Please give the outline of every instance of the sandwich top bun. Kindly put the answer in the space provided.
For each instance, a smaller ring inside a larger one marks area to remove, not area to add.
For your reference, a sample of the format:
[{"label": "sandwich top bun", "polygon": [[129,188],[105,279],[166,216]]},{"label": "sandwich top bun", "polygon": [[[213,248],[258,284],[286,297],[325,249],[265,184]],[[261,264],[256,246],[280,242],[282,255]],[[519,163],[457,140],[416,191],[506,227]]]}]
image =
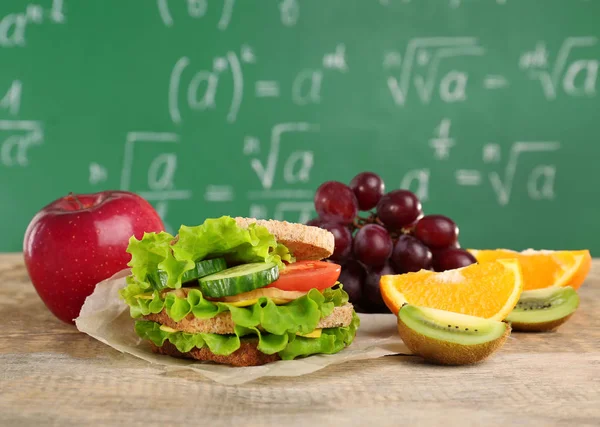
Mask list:
[{"label": "sandwich top bun", "polygon": [[334,248],[334,237],[332,233],[327,230],[312,226],[275,220],[260,220],[253,218],[236,217],[235,220],[240,227],[246,228],[253,223],[266,227],[271,234],[281,243],[285,245],[295,257],[297,261],[308,260],[316,261],[327,258],[332,255]]}]

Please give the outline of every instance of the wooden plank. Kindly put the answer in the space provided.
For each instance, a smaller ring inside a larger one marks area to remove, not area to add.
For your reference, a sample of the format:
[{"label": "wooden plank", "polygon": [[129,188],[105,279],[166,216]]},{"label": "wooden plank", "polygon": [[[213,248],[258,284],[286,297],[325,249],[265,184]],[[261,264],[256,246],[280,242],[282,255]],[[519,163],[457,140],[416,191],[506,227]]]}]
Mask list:
[{"label": "wooden plank", "polygon": [[374,425],[422,424],[443,425],[598,425],[600,418],[600,293],[600,260],[595,260],[591,274],[581,291],[581,309],[555,334],[514,334],[500,352],[483,364],[451,368],[426,365],[418,357],[392,356],[367,362],[361,361],[332,366],[310,375],[294,378],[268,378],[237,386],[221,386],[191,371],[165,372],[162,368],[120,353],[55,319],[44,306],[28,280],[20,255],[0,255],[0,316],[8,327],[0,328],[0,425],[83,424],[172,425],[208,422],[212,426],[240,423],[247,425],[285,424],[290,426],[315,424]]}]

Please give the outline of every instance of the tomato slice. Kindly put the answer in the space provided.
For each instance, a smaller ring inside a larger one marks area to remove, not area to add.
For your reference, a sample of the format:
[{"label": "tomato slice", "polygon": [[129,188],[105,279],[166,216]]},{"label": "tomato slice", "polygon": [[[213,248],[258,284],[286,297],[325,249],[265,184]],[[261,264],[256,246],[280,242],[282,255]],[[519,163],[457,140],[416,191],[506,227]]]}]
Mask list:
[{"label": "tomato slice", "polygon": [[337,264],[323,261],[300,261],[286,265],[286,268],[280,271],[279,279],[266,286],[289,291],[298,291],[307,292],[311,289],[323,290],[333,286],[339,278],[341,271],[341,266]]}]

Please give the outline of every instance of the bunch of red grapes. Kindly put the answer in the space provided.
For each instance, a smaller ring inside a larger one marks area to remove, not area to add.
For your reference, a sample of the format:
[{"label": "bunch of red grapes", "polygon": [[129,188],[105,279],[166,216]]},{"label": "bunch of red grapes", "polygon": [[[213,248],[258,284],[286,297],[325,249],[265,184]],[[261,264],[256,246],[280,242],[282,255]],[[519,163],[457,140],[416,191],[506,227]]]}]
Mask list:
[{"label": "bunch of red grapes", "polygon": [[[388,312],[380,294],[379,283],[381,275],[409,273],[421,270],[443,271],[463,267],[476,262],[475,258],[467,251],[460,248],[458,240],[459,229],[453,220],[443,215],[423,215],[421,202],[411,191],[400,189],[385,193],[384,181],[375,173],[363,172],[353,178],[349,186],[337,181],[324,182],[316,191],[314,201],[318,217],[311,220],[306,224],[329,230],[335,236],[335,250],[329,260],[343,265],[340,280],[350,297],[350,301],[362,312]],[[369,211],[367,216],[359,216],[359,211]]]}]

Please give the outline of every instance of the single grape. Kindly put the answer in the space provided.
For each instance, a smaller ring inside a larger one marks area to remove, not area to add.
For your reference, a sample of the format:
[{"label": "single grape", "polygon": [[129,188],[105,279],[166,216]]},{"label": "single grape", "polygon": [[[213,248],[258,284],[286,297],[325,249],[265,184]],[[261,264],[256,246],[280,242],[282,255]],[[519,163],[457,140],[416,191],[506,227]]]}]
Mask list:
[{"label": "single grape", "polygon": [[434,269],[439,272],[464,267],[470,265],[476,262],[475,258],[472,254],[465,250],[452,248],[439,251],[434,255],[433,262]]},{"label": "single grape", "polygon": [[306,224],[306,225],[311,226],[320,227],[320,226],[323,222],[323,220],[318,217],[317,217],[309,220]]},{"label": "single grape", "polygon": [[352,235],[349,229],[345,225],[337,223],[328,222],[326,223],[321,223],[320,228],[328,230],[334,235],[335,242],[334,253],[328,258],[331,260],[338,263],[343,263],[347,259],[351,252],[352,248]]},{"label": "single grape", "polygon": [[320,218],[326,221],[337,222],[345,224],[352,223],[358,212],[358,203],[353,191],[349,187],[342,183],[337,181],[328,181],[320,185],[315,194],[314,200],[315,208]]},{"label": "single grape", "polygon": [[418,271],[422,269],[430,269],[432,262],[432,254],[430,249],[413,236],[407,235],[401,235],[398,239],[394,247],[391,258],[392,264],[395,271],[399,274]]},{"label": "single grape", "polygon": [[377,215],[380,221],[390,230],[399,230],[403,227],[412,223],[422,214],[421,204],[418,198],[411,192],[407,190],[394,190],[382,196],[377,205]]},{"label": "single grape", "polygon": [[446,248],[455,244],[458,238],[459,230],[456,224],[448,217],[441,215],[426,215],[417,222],[414,231],[414,235],[425,244],[431,248]]},{"label": "single grape", "polygon": [[365,211],[369,210],[375,207],[385,191],[385,186],[383,181],[378,174],[370,172],[362,172],[354,177],[351,181],[349,186],[353,190],[358,202],[359,209]]},{"label": "single grape", "polygon": [[369,269],[367,273],[363,289],[363,299],[364,303],[360,305],[367,309],[373,313],[388,313],[389,311],[382,298],[380,290],[380,279],[382,275],[391,275],[395,274],[391,264],[387,263],[380,268]]},{"label": "single grape", "polygon": [[431,251],[434,258],[439,254],[447,249],[460,249],[461,247],[459,242],[457,240],[456,242],[452,244],[447,247],[443,248],[430,248]]},{"label": "single grape", "polygon": [[370,267],[382,267],[391,254],[393,247],[393,242],[386,229],[380,225],[374,224],[367,224],[360,229],[354,238],[353,252],[357,260]]},{"label": "single grape", "polygon": [[343,286],[344,291],[348,293],[350,302],[354,304],[359,304],[361,300],[363,285],[365,281],[366,272],[363,266],[358,262],[354,260],[351,260],[343,265],[340,276],[338,280]]}]

